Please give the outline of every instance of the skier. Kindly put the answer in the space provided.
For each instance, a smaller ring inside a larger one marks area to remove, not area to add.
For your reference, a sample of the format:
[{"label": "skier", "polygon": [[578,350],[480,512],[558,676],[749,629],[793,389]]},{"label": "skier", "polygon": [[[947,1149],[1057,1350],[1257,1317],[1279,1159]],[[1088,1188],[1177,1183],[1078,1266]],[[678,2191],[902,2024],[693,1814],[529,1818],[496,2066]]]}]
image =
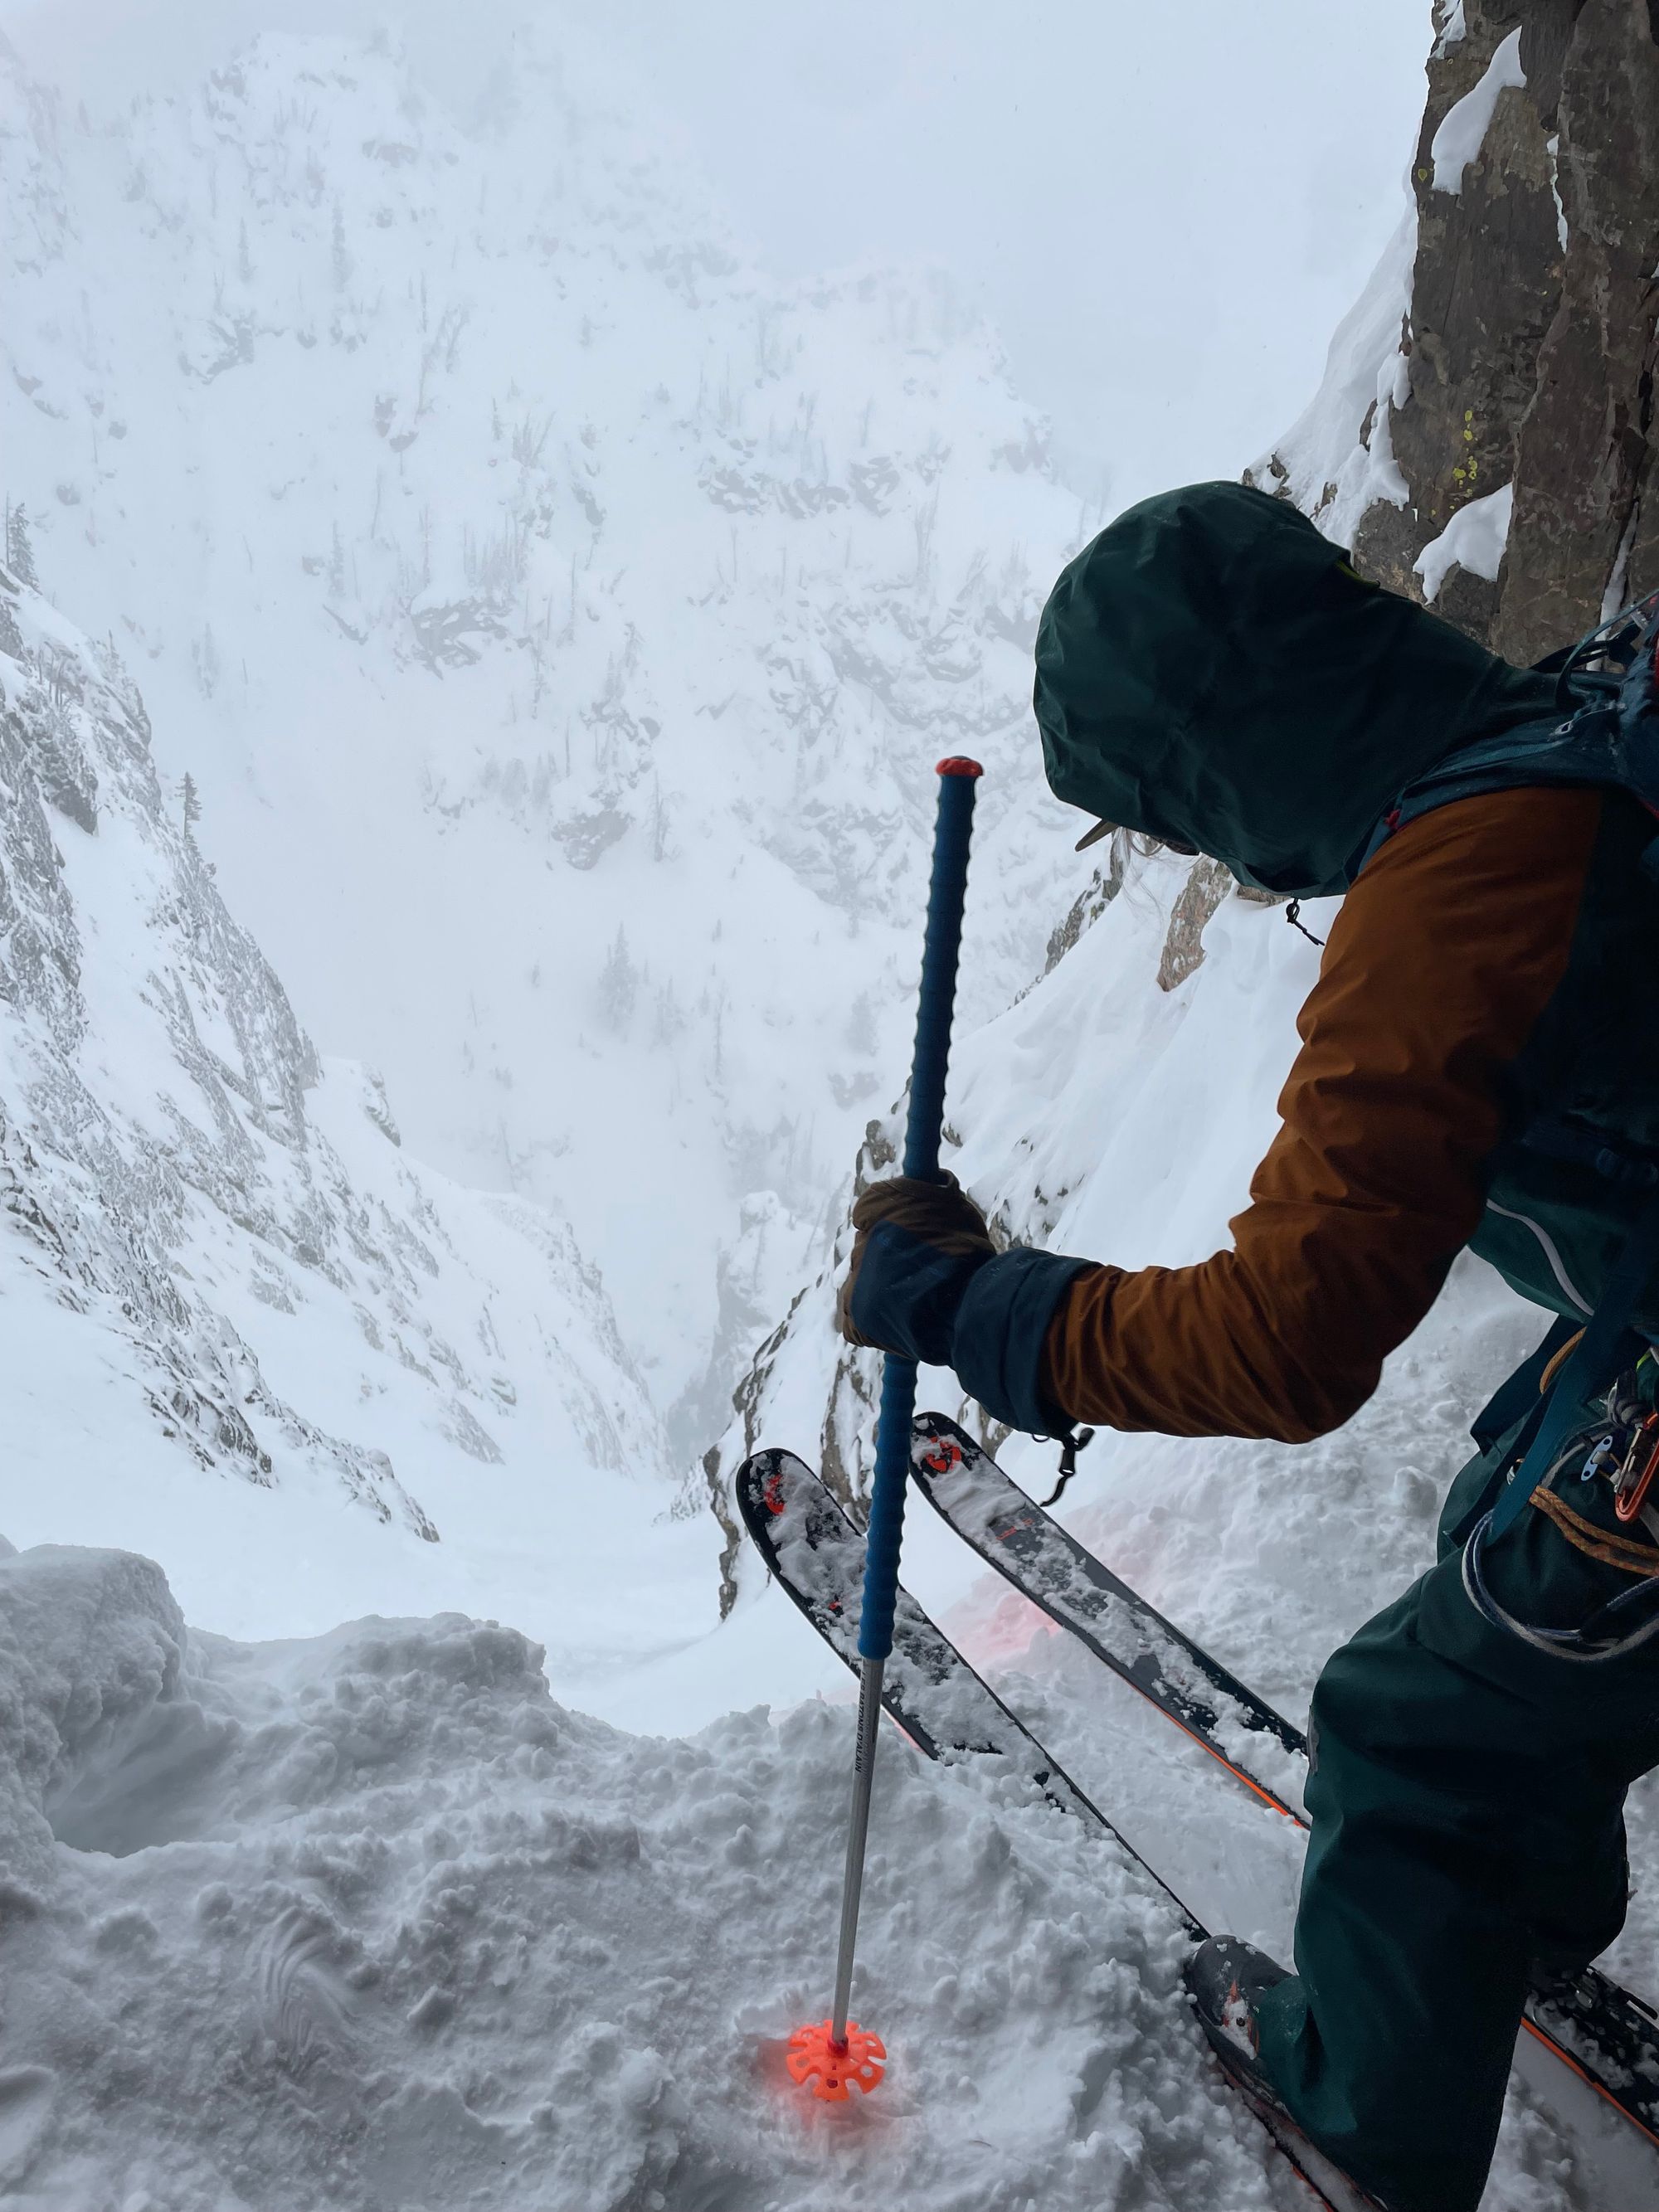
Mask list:
[{"label": "skier", "polygon": [[[1291,505],[1223,483],[1163,495],[1122,515],[1061,574],[1038,632],[1036,707],[1049,784],[1062,801],[1228,866],[1241,884],[1295,898],[1346,893],[1297,1026],[1302,1045],[1279,1102],[1281,1122],[1224,1249],[1195,1267],[1130,1270],[1025,1247],[997,1252],[980,1212],[954,1182],[884,1182],[860,1197],[840,1317],[848,1339],[950,1368],[995,1421],[1057,1437],[1072,1425],[1306,1442],[1340,1426],[1371,1396],[1385,1359],[1427,1313],[1460,1249],[1474,1249],[1557,1323],[1475,1426],[1480,1449],[1450,1487],[1435,1565],[1328,1661],[1312,1700],[1309,1846],[1291,1972],[1230,1937],[1205,1944],[1188,1970],[1201,2020],[1235,2079],[1392,2212],[1475,2212],[1489,2166],[1528,1978],[1583,1966],[1618,1934],[1627,1904],[1623,1803],[1629,1784],[1659,1763],[1658,1513],[1632,1496],[1659,1454],[1649,1340],[1659,1334],[1659,1270],[1638,1297],[1607,1406],[1501,1535],[1490,1518],[1540,1397],[1614,1274],[1659,1161],[1659,1038],[1644,1000],[1659,926],[1652,817],[1623,789],[1534,782],[1504,757],[1510,734],[1560,722],[1554,677],[1516,669],[1414,604],[1371,586]],[[1480,742],[1486,768],[1456,786],[1414,789],[1446,756]]]}]

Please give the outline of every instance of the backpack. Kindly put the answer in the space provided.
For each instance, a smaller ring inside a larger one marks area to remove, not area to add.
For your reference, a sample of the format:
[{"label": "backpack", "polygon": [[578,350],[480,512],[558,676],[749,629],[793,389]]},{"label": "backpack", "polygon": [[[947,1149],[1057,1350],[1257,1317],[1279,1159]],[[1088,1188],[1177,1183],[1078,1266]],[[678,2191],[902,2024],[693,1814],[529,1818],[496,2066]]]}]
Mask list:
[{"label": "backpack", "polygon": [[[1448,803],[1480,793],[1533,785],[1590,786],[1628,793],[1659,825],[1659,592],[1656,592],[1537,665],[1537,672],[1556,674],[1559,719],[1528,724],[1444,755],[1403,789],[1376,826],[1365,860],[1404,823]],[[1636,1198],[1634,1218],[1574,1349],[1562,1364],[1547,1398],[1538,1399],[1510,1453],[1510,1463],[1485,1535],[1490,1541],[1514,1524],[1592,1401],[1639,1357],[1647,1340],[1631,1327],[1637,1306],[1659,1264],[1659,1158],[1650,1146],[1631,1144],[1561,1115],[1537,1117],[1518,1133],[1521,1147],[1591,1169]],[[1474,1425],[1478,1441],[1510,1425],[1528,1390],[1535,1394],[1544,1358],[1535,1353],[1506,1381]],[[1650,880],[1659,884],[1658,826],[1638,864]],[[1540,1352],[1545,1355],[1567,1332],[1559,1322]],[[1635,1018],[1647,1001],[1638,994]]]},{"label": "backpack", "polygon": [[[1656,592],[1534,665],[1534,673],[1556,675],[1560,720],[1523,726],[1444,755],[1403,790],[1379,823],[1365,854],[1366,859],[1402,823],[1456,799],[1522,785],[1589,785],[1626,791],[1659,821],[1659,592]],[[1659,878],[1658,836],[1643,861],[1649,872]]]}]

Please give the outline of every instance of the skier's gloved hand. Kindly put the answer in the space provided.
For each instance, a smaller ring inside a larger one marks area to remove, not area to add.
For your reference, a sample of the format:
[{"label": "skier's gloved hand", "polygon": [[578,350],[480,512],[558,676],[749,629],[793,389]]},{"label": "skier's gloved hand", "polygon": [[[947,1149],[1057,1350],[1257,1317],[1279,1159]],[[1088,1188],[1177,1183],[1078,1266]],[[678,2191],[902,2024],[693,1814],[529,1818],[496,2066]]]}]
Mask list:
[{"label": "skier's gloved hand", "polygon": [[994,1258],[994,1249],[984,1218],[951,1176],[935,1182],[902,1176],[872,1186],[856,1200],[852,1217],[856,1236],[850,1265],[837,1300],[837,1317],[842,1334],[851,1344],[874,1346],[921,1363],[949,1365],[955,1317],[975,1273]]},{"label": "skier's gloved hand", "polygon": [[1071,1417],[1048,1400],[1042,1386],[1047,1334],[1075,1278],[1091,1267],[1087,1261],[1019,1246],[995,1255],[983,1218],[951,1176],[935,1183],[902,1177],[870,1187],[854,1206],[856,1242],[836,1310],[841,1333],[853,1345],[872,1346],[923,1363],[952,1367],[966,1392],[1003,1425],[1036,1435],[1068,1436]]}]

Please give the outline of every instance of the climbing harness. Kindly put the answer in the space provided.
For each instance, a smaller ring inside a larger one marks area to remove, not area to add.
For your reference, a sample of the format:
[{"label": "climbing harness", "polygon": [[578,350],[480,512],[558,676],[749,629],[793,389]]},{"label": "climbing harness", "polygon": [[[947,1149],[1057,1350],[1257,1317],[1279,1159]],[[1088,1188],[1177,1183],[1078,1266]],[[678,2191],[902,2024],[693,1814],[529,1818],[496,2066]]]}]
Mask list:
[{"label": "climbing harness", "polygon": [[[1462,1582],[1471,1601],[1492,1625],[1547,1655],[1575,1663],[1602,1663],[1626,1656],[1659,1634],[1659,1502],[1651,1494],[1659,1473],[1659,1364],[1650,1348],[1614,1382],[1594,1415],[1562,1440],[1530,1498],[1569,1545],[1600,1564],[1638,1578],[1635,1585],[1599,1607],[1575,1629],[1552,1629],[1522,1620],[1498,1601],[1486,1577],[1485,1554],[1497,1531],[1497,1513],[1488,1512],[1474,1528],[1464,1547]],[[1639,1523],[1649,1540],[1610,1531],[1574,1507],[1562,1491],[1576,1486],[1582,1487],[1605,1481],[1610,1487],[1615,1518],[1622,1528]]]}]

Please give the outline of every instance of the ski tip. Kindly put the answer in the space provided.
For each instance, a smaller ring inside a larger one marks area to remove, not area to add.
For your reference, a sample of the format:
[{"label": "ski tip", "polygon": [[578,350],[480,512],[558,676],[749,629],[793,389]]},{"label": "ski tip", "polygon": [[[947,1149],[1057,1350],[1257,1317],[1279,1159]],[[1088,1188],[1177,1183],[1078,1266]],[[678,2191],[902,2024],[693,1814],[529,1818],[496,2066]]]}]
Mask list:
[{"label": "ski tip", "polygon": [[823,2101],[847,2101],[851,2087],[867,2094],[879,2085],[884,2073],[887,2056],[882,2039],[849,2020],[844,2044],[834,2041],[832,2020],[798,2027],[791,2037],[786,2058],[789,2072],[797,2086],[807,2087],[814,2097]]},{"label": "ski tip", "polygon": [[923,1480],[929,1475],[943,1478],[966,1463],[974,1447],[970,1439],[945,1417],[933,1413],[922,1413],[913,1418],[910,1451],[912,1473]]},{"label": "ski tip", "polygon": [[787,1508],[787,1467],[791,1455],[776,1449],[764,1449],[755,1454],[744,1462],[739,1473],[739,1493],[742,1500],[772,1517],[781,1516]]}]

